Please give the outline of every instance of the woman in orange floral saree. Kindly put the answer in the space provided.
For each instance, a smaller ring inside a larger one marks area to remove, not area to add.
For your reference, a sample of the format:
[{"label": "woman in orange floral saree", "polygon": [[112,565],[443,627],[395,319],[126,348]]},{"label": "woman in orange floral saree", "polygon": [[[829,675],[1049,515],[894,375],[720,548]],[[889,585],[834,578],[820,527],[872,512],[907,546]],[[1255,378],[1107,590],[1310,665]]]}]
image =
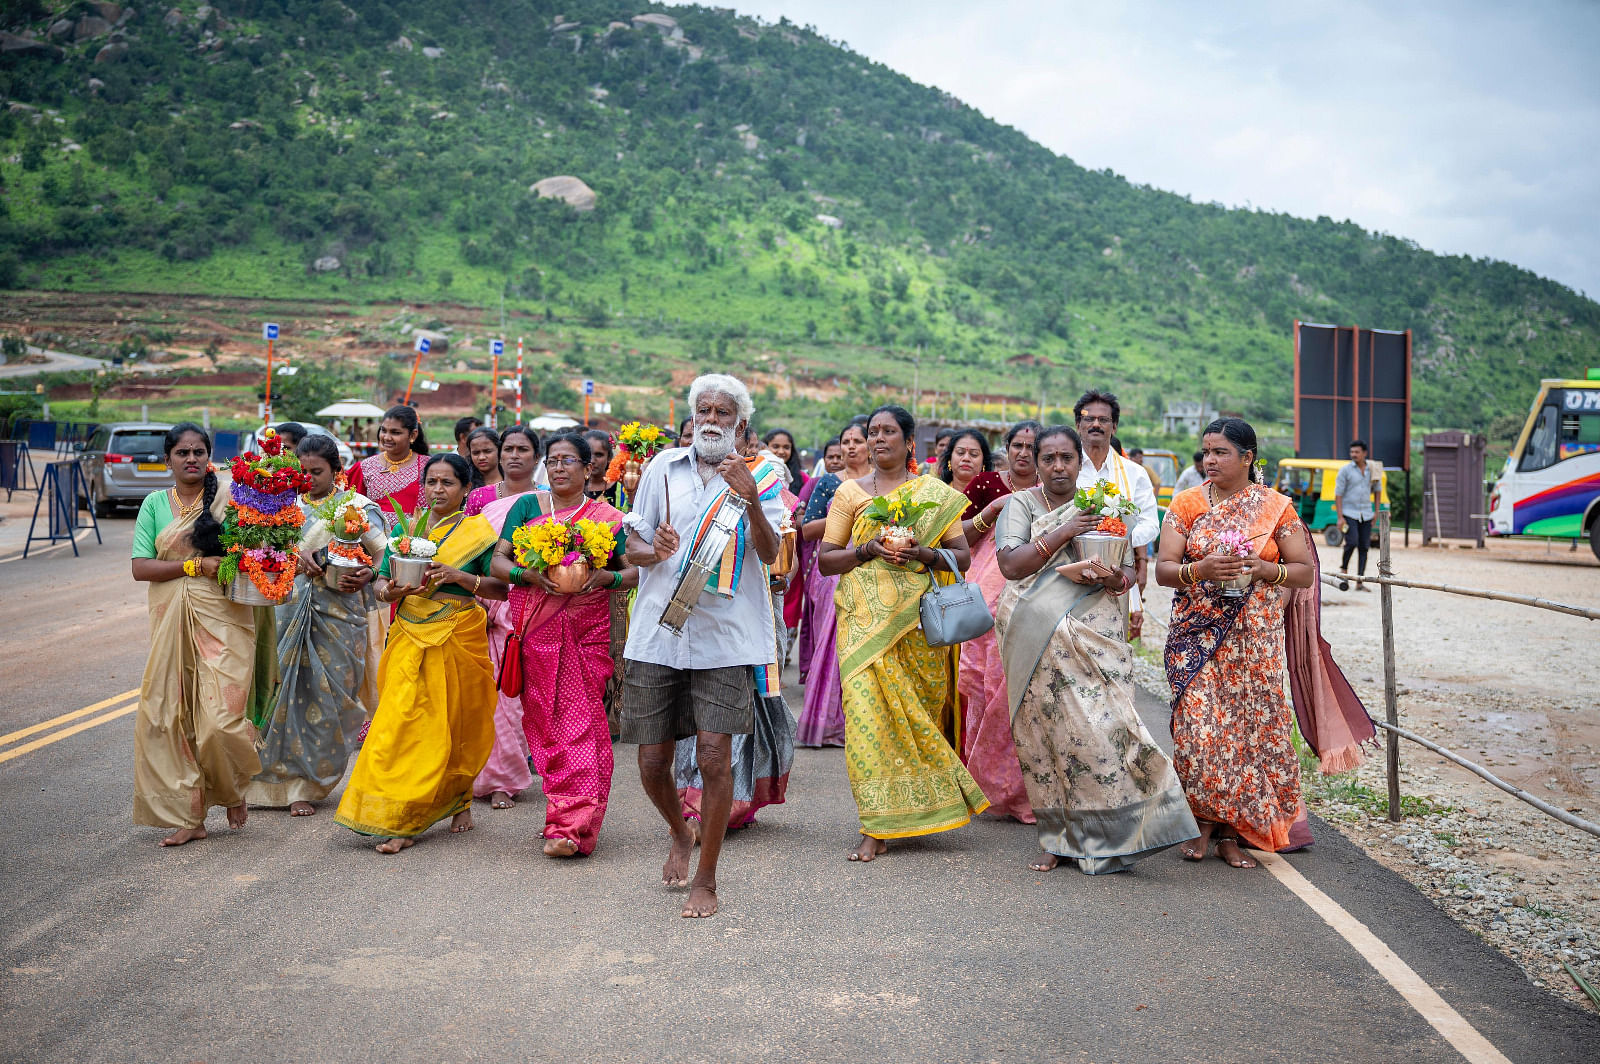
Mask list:
[{"label": "woman in orange floral saree", "polygon": [[[1301,792],[1299,762],[1292,738],[1294,723],[1286,665],[1284,610],[1291,589],[1309,587],[1316,576],[1309,546],[1291,500],[1251,478],[1258,450],[1254,430],[1239,419],[1219,419],[1207,427],[1202,444],[1207,482],[1177,495],[1168,511],[1160,543],[1157,582],[1176,589],[1164,661],[1173,696],[1174,764],[1202,834],[1182,851],[1191,860],[1203,860],[1214,837],[1218,856],[1237,868],[1255,867],[1239,844],[1276,852],[1303,847],[1312,842]],[[1249,581],[1231,597],[1225,581]]]}]

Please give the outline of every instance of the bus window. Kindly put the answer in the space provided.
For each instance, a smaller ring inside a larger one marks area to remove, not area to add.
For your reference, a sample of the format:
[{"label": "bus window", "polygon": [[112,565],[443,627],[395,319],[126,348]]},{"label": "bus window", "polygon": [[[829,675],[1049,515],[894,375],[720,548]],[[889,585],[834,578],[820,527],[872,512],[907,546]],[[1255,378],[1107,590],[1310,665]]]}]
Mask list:
[{"label": "bus window", "polygon": [[1561,416],[1561,432],[1559,448],[1559,460],[1564,460],[1586,454],[1600,452],[1600,411],[1595,412],[1573,413],[1569,411]]},{"label": "bus window", "polygon": [[1557,408],[1553,405],[1545,405],[1540,410],[1526,449],[1519,465],[1519,472],[1530,472],[1544,469],[1556,462],[1558,419]]}]

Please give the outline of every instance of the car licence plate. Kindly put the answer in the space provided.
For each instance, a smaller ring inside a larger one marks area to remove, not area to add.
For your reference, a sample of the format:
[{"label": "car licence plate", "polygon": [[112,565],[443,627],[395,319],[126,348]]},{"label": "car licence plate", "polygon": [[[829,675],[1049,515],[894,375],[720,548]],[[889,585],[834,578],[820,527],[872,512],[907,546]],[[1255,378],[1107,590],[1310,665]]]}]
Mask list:
[{"label": "car licence plate", "polygon": [[145,463],[137,463],[136,468],[137,472],[163,472],[167,470],[167,466],[163,463]]}]

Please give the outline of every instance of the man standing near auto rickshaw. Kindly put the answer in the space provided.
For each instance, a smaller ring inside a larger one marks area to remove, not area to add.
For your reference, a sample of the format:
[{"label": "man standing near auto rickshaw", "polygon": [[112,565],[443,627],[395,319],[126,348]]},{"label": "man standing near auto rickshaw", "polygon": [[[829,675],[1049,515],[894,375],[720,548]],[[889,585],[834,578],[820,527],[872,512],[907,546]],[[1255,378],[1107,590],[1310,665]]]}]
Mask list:
[{"label": "man standing near auto rickshaw", "polygon": [[1340,574],[1347,576],[1352,551],[1358,552],[1357,590],[1368,591],[1363,581],[1374,519],[1380,495],[1383,475],[1381,464],[1369,460],[1367,443],[1357,438],[1349,446],[1350,462],[1340,469],[1335,484],[1336,503],[1339,513],[1339,529],[1344,540]]}]

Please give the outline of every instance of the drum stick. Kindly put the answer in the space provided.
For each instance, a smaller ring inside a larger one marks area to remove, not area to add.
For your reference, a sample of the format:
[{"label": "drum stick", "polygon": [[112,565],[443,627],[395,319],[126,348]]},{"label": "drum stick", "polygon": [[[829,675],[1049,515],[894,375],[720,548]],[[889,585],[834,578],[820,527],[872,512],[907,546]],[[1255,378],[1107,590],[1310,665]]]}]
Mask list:
[{"label": "drum stick", "polygon": [[670,491],[666,490],[667,485],[664,480],[664,491],[663,491],[665,511],[665,523],[669,526],[671,525],[670,506]]}]

